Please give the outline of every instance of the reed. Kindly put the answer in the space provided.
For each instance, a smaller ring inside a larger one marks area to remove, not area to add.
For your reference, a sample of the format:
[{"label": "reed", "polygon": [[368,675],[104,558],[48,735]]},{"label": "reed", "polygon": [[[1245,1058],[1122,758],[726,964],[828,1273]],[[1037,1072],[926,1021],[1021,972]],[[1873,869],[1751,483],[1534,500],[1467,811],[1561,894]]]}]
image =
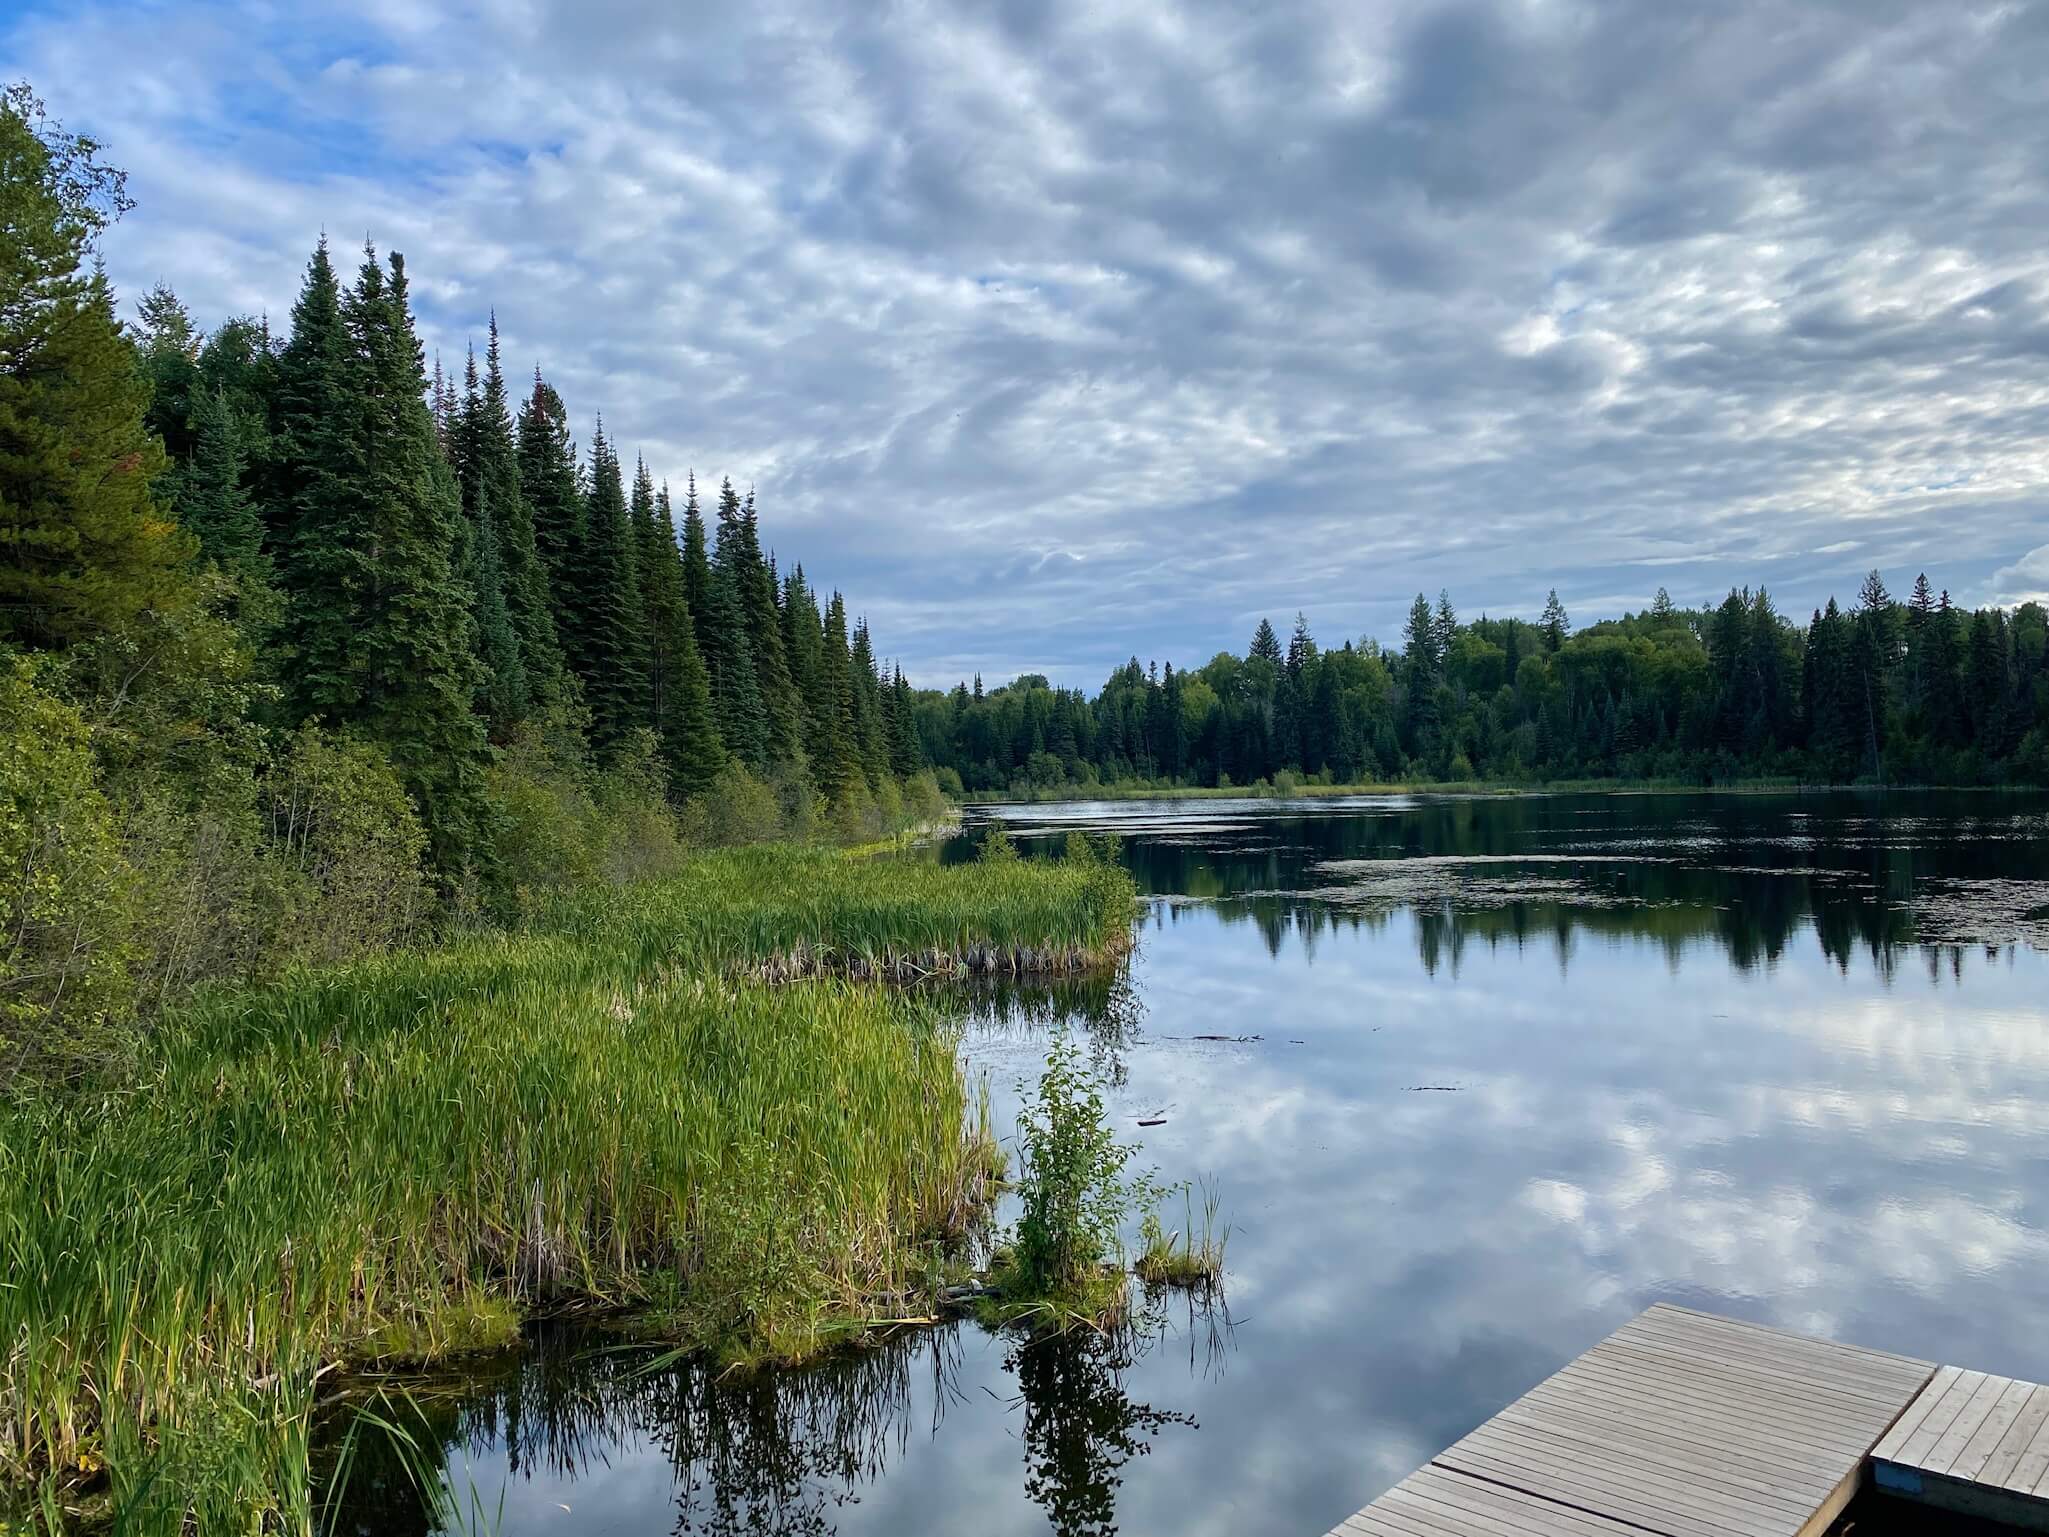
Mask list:
[{"label": "reed", "polygon": [[856,1328],[872,1295],[910,1290],[984,1207],[992,1169],[986,1111],[960,1065],[951,1017],[922,997],[818,973],[776,986],[757,978],[770,957],[810,953],[891,976],[890,958],[990,946],[1114,955],[1129,934],[1130,886],[1100,869],[936,867],[776,848],[709,855],[662,884],[564,903],[531,933],[493,936],[208,1000],[165,1019],[133,1073],[88,1095],[22,1098],[0,1106],[0,1475],[29,1508],[79,1512],[136,1531],[311,1529],[307,1428],[328,1373],[342,1364],[431,1357],[505,1339],[523,1315],[576,1307],[654,1307],[680,1342],[781,1360],[809,1354]]},{"label": "reed", "polygon": [[1141,1225],[1141,1250],[1133,1270],[1144,1283],[1207,1292],[1221,1285],[1225,1251],[1230,1235],[1229,1225],[1218,1225],[1219,1199],[1214,1190],[1204,1181],[1200,1217],[1196,1214],[1192,1191],[1186,1184],[1181,1187],[1184,1208],[1181,1226],[1171,1231],[1166,1229],[1157,1210],[1147,1212]]}]

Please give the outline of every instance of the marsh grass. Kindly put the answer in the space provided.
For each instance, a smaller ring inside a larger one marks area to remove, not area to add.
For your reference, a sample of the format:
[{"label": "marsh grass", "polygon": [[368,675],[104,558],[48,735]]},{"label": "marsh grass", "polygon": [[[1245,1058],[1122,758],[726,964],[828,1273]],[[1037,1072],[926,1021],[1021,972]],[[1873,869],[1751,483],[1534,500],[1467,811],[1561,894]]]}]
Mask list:
[{"label": "marsh grass", "polygon": [[85,1095],[20,1097],[0,1107],[0,1487],[137,1532],[309,1530],[313,1517],[307,1431],[324,1374],[351,1364],[428,1360],[502,1340],[519,1317],[572,1308],[657,1306],[677,1342],[755,1360],[795,1360],[844,1337],[868,1313],[865,1299],[915,1285],[980,1216],[997,1176],[986,1105],[963,1073],[951,1020],[922,997],[820,974],[776,986],[755,979],[764,958],[798,952],[866,962],[981,945],[1116,954],[1128,941],[1131,887],[1103,871],[860,862],[805,849],[747,849],[703,858],[662,884],[561,903],[521,936],[491,935],[207,1000],[164,1017],[132,1072]]},{"label": "marsh grass", "polygon": [[1156,1208],[1146,1213],[1141,1224],[1141,1250],[1133,1268],[1142,1282],[1205,1292],[1221,1285],[1225,1250],[1231,1229],[1218,1223],[1219,1197],[1206,1181],[1202,1186],[1201,1212],[1198,1218],[1191,1187],[1182,1185],[1183,1210],[1181,1227],[1167,1231]]}]

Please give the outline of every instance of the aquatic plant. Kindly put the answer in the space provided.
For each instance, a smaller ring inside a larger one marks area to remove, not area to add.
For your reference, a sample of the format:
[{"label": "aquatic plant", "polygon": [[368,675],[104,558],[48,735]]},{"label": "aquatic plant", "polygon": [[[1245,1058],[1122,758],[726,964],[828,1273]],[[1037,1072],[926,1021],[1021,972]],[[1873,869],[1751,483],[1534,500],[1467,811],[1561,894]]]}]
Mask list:
[{"label": "aquatic plant", "polygon": [[1229,1225],[1218,1225],[1219,1197],[1205,1181],[1199,1227],[1190,1186],[1182,1184],[1183,1220],[1179,1229],[1167,1231],[1156,1208],[1146,1212],[1141,1225],[1141,1252],[1133,1267],[1140,1279],[1148,1284],[1209,1291],[1221,1283],[1225,1250],[1230,1234]]}]

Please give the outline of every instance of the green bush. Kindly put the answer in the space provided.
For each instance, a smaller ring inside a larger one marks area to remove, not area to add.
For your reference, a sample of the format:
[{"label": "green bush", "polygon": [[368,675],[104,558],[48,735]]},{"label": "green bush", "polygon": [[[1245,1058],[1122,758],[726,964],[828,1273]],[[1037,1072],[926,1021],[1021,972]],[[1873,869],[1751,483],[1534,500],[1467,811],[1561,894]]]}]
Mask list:
[{"label": "green bush", "polygon": [[716,847],[734,846],[776,839],[781,830],[781,810],[774,791],[736,763],[728,763],[705,792],[692,800],[686,811],[686,830],[693,841]]},{"label": "green bush", "polygon": [[426,833],[395,770],[381,750],[361,740],[307,726],[295,733],[285,758],[265,781],[270,854],[285,876],[270,952],[280,960],[311,965],[341,964],[406,943],[423,930],[430,911],[430,891],[425,871]]},{"label": "green bush", "polygon": [[122,856],[112,809],[94,782],[89,726],[79,712],[39,688],[33,664],[15,657],[0,663],[0,872],[6,883],[0,911],[0,1085],[27,1071],[68,1070],[103,1053],[117,1034],[132,996],[137,924],[133,873]]},{"label": "green bush", "polygon": [[1087,1298],[1106,1263],[1120,1252],[1120,1224],[1129,1210],[1152,1205],[1156,1197],[1149,1179],[1128,1180],[1125,1170],[1135,1148],[1118,1143],[1107,1120],[1099,1083],[1064,1030],[1055,1036],[1035,1096],[1020,1116],[1019,1132],[1021,1213],[1016,1227],[1012,1267],[1005,1289],[1007,1303],[1047,1300],[1060,1305]]}]

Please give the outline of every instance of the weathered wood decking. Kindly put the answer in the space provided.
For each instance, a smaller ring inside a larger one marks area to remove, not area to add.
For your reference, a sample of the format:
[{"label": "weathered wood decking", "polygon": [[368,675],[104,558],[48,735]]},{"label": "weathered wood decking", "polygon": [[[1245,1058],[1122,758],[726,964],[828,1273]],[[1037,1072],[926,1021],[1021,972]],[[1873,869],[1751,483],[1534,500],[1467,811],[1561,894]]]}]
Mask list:
[{"label": "weathered wood decking", "polygon": [[[1868,1475],[1888,1489],[1977,1513],[2037,1524],[2049,1510],[2049,1389],[2012,1381],[1661,1304],[1647,1310],[1333,1530],[1329,1537],[1817,1537],[1835,1520]],[[1990,1509],[1975,1494],[1993,1483],[2017,1499]]]},{"label": "weathered wood decking", "polygon": [[1944,1366],[1872,1451],[1874,1478],[1880,1488],[1961,1512],[2037,1527],[2049,1526],[2049,1386]]}]

